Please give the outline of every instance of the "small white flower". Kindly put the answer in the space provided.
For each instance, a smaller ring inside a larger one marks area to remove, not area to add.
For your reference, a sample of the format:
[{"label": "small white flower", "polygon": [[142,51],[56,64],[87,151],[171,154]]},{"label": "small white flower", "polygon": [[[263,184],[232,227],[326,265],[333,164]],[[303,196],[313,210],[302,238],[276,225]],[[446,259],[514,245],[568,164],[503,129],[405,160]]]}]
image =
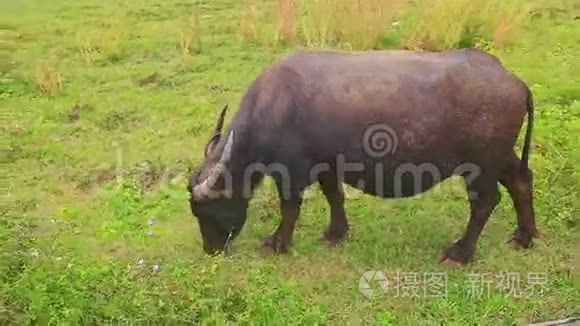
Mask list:
[{"label": "small white flower", "polygon": [[142,257],[141,259],[139,259],[137,263],[140,265],[142,265],[146,262],[145,261]]},{"label": "small white flower", "polygon": [[155,264],[152,268],[154,272],[158,272],[161,268],[159,264]]}]

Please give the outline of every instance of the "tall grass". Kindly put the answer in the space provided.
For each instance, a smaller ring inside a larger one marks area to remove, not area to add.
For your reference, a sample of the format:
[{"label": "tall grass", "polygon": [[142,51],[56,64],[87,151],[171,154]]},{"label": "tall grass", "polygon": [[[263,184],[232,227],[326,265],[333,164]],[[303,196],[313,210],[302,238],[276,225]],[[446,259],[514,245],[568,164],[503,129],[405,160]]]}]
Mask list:
[{"label": "tall grass", "polygon": [[[399,6],[406,2],[405,0],[355,0],[351,1],[341,0],[276,0],[273,12],[269,6],[256,6],[253,0],[245,0],[240,17],[239,33],[245,42],[250,42],[259,40],[263,43],[268,43],[273,38],[274,43],[298,41],[307,47],[325,47],[334,46],[352,49],[368,49],[376,47],[381,38],[384,34]],[[274,34],[268,34],[267,29],[275,28]]]},{"label": "tall grass", "polygon": [[54,64],[47,62],[42,62],[37,65],[36,71],[36,82],[42,94],[49,96],[54,94],[62,88],[62,76],[61,74]]},{"label": "tall grass", "polygon": [[302,1],[300,8],[299,28],[303,42],[307,46],[320,47],[335,46],[359,50],[370,49],[376,47],[397,11],[406,1],[402,0],[359,0],[347,1],[325,0]]},{"label": "tall grass", "polygon": [[308,2],[302,2],[300,6],[300,11],[299,26],[302,39],[306,46],[313,47],[324,47],[329,46],[337,41],[338,20],[336,16],[337,3],[329,0],[312,0]]},{"label": "tall grass", "polygon": [[[269,6],[256,6],[255,0],[245,0],[242,9],[239,31],[244,41],[249,42],[258,40],[262,43],[285,41],[297,41],[308,47],[330,47],[354,50],[364,50],[378,48],[385,37],[395,36],[390,39],[403,39],[400,46],[404,48],[440,51],[458,47],[475,46],[479,43],[485,43],[497,46],[503,46],[514,40],[518,30],[529,16],[530,8],[524,0],[351,0],[273,0],[274,8],[273,16]],[[400,19],[403,29],[395,31],[390,28],[395,18]],[[270,32],[273,27],[275,30],[274,35]]]},{"label": "tall grass", "polygon": [[123,53],[127,40],[128,42],[131,27],[129,17],[127,11],[120,11],[120,12],[112,17],[108,23],[107,27],[104,31],[101,40],[101,49],[107,58],[118,57]]},{"label": "tall grass", "polygon": [[131,26],[131,21],[126,10],[121,10],[103,23],[104,26],[100,28],[92,27],[82,27],[77,32],[77,46],[86,64],[92,64],[96,61],[102,59],[111,59],[115,60],[121,57],[125,49],[125,47],[130,36]]},{"label": "tall grass", "polygon": [[441,50],[452,48],[458,44],[466,32],[466,28],[480,7],[480,5],[488,0],[422,0],[417,3],[416,11],[404,22],[408,32],[404,44],[405,47],[414,49]]},{"label": "tall grass", "polygon": [[245,1],[242,7],[241,18],[240,16],[239,32],[244,42],[249,42],[253,41],[257,38],[256,15],[256,6],[253,0],[245,0]]},{"label": "tall grass", "polygon": [[486,16],[487,26],[483,36],[491,41],[497,46],[503,46],[511,42],[529,18],[533,8],[529,3],[516,0],[511,1],[495,2],[488,6],[488,11]]},{"label": "tall grass", "polygon": [[473,46],[480,40],[490,42],[497,46],[503,46],[510,40],[529,14],[529,9],[522,0],[508,0],[504,1],[494,0],[419,0],[414,8],[410,10],[405,20],[405,39],[402,44],[405,48],[441,51],[464,46]]},{"label": "tall grass", "polygon": [[81,29],[77,31],[77,38],[78,48],[81,55],[83,59],[87,65],[91,65],[98,59],[100,51],[99,45],[100,41],[100,37],[96,30],[86,29]]},{"label": "tall grass", "polygon": [[184,24],[182,28],[179,33],[178,46],[185,60],[192,54],[195,53],[200,53],[202,50],[202,33],[199,15],[197,11],[194,11],[189,18]]},{"label": "tall grass", "polygon": [[297,32],[296,29],[297,7],[297,0],[278,0],[277,3],[276,18],[277,16],[277,29],[275,37],[275,42],[282,41],[291,41],[295,40]]}]

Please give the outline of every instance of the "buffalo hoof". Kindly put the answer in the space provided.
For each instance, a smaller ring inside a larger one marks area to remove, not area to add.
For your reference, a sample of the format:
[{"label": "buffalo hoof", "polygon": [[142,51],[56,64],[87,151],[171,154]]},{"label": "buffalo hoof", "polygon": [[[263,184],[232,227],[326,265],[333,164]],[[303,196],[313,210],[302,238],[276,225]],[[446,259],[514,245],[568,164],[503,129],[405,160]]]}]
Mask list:
[{"label": "buffalo hoof", "polygon": [[517,229],[514,233],[512,237],[508,242],[509,245],[516,250],[527,249],[531,247],[533,243],[532,242],[533,235],[526,231],[521,229]]},{"label": "buffalo hoof", "polygon": [[288,253],[288,244],[283,243],[278,236],[274,235],[271,235],[264,240],[261,247],[261,252],[265,254],[277,254]]},{"label": "buffalo hoof", "polygon": [[329,246],[335,246],[345,239],[347,232],[346,230],[337,231],[333,230],[328,230],[324,232],[323,241]]},{"label": "buffalo hoof", "polygon": [[440,262],[441,265],[447,267],[452,268],[456,268],[463,267],[465,264],[461,262],[453,260],[453,259],[448,257],[444,257]]},{"label": "buffalo hoof", "polygon": [[473,255],[466,250],[460,244],[456,244],[446,249],[443,256],[440,260],[440,264],[450,267],[458,267],[466,265],[472,261]]}]

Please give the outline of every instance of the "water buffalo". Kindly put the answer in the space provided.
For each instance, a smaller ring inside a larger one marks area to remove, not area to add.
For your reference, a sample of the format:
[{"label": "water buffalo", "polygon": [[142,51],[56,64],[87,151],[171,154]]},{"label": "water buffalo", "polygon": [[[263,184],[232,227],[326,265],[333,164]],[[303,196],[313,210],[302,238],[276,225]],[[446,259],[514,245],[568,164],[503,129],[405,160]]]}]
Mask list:
[{"label": "water buffalo", "polygon": [[[349,228],[344,206],[343,183],[356,187],[367,194],[384,198],[403,198],[425,192],[452,176],[462,176],[469,195],[470,215],[464,236],[444,251],[441,262],[452,266],[472,262],[478,238],[491,213],[500,200],[498,185],[502,184],[510,193],[517,215],[517,228],[510,240],[514,246],[528,248],[537,234],[532,198],[532,173],[528,167],[533,116],[532,94],[526,84],[504,68],[496,57],[476,49],[461,49],[438,53],[407,51],[373,51],[357,52],[309,51],[299,52],[279,60],[263,71],[251,85],[242,99],[239,109],[222,135],[222,127],[227,106],[221,111],[214,134],[206,145],[204,162],[189,180],[190,206],[193,215],[197,217],[206,253],[216,253],[238,235],[245,222],[251,193],[267,175],[274,179],[280,199],[281,221],[277,229],[263,242],[263,248],[279,253],[288,251],[301,207],[304,189],[318,182],[330,208],[330,221],[323,238],[334,244],[343,239]],[[515,154],[514,147],[526,114],[528,118],[521,159]]]}]

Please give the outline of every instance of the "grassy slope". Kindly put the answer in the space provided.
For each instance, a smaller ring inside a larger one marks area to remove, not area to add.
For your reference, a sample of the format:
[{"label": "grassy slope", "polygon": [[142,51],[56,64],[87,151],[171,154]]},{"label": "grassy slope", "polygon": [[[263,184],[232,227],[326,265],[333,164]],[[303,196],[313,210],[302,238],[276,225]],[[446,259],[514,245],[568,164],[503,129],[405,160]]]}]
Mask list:
[{"label": "grassy slope", "polygon": [[[328,219],[328,208],[319,191],[305,203],[290,256],[260,257],[256,251],[261,239],[273,231],[279,219],[276,198],[269,182],[261,188],[251,206],[250,219],[235,246],[235,255],[225,259],[203,257],[196,221],[190,215],[184,190],[186,173],[202,156],[202,150],[219,109],[227,102],[234,109],[247,86],[267,63],[292,49],[243,44],[236,35],[239,10],[235,0],[201,1],[202,51],[185,59],[178,46],[179,34],[187,24],[193,5],[187,0],[147,0],[124,7],[111,0],[62,0],[57,3],[25,2],[3,10],[3,38],[16,47],[10,62],[3,58],[1,67],[10,69],[1,80],[2,107],[9,117],[2,127],[7,138],[8,205],[4,206],[0,223],[0,321],[47,321],[94,322],[107,320],[204,321],[221,324],[228,320],[295,323],[392,323],[511,324],[578,314],[577,234],[578,165],[579,99],[578,62],[580,27],[563,1],[553,5],[567,10],[546,10],[536,19],[516,46],[495,53],[533,87],[537,107],[532,166],[535,172],[537,222],[543,233],[532,250],[517,252],[504,245],[515,226],[515,215],[506,191],[480,239],[476,262],[464,269],[446,270],[436,264],[441,250],[464,232],[468,205],[461,190],[449,189],[406,200],[390,201],[361,196],[347,202],[352,225],[351,238],[338,248],[328,249],[318,241]],[[375,300],[365,300],[358,291],[358,279],[367,269],[379,269],[391,275],[397,272],[448,272],[448,298],[397,297],[393,289]],[[548,272],[546,296],[514,298],[492,287],[490,295],[475,299],[468,297],[467,273],[498,273],[521,272],[521,290],[526,286],[526,272]],[[79,50],[79,40],[86,41],[101,31],[125,37],[116,50],[108,37],[108,52],[88,66]],[[41,95],[35,83],[35,69],[44,59],[53,64],[63,76],[63,89],[52,96]],[[169,171],[175,182],[155,182],[155,177]],[[118,185],[112,177],[119,170],[129,177]],[[76,104],[81,105],[77,119],[70,114]],[[161,265],[160,272],[151,272],[155,262]],[[141,180],[137,184],[130,182],[132,176]]]}]

